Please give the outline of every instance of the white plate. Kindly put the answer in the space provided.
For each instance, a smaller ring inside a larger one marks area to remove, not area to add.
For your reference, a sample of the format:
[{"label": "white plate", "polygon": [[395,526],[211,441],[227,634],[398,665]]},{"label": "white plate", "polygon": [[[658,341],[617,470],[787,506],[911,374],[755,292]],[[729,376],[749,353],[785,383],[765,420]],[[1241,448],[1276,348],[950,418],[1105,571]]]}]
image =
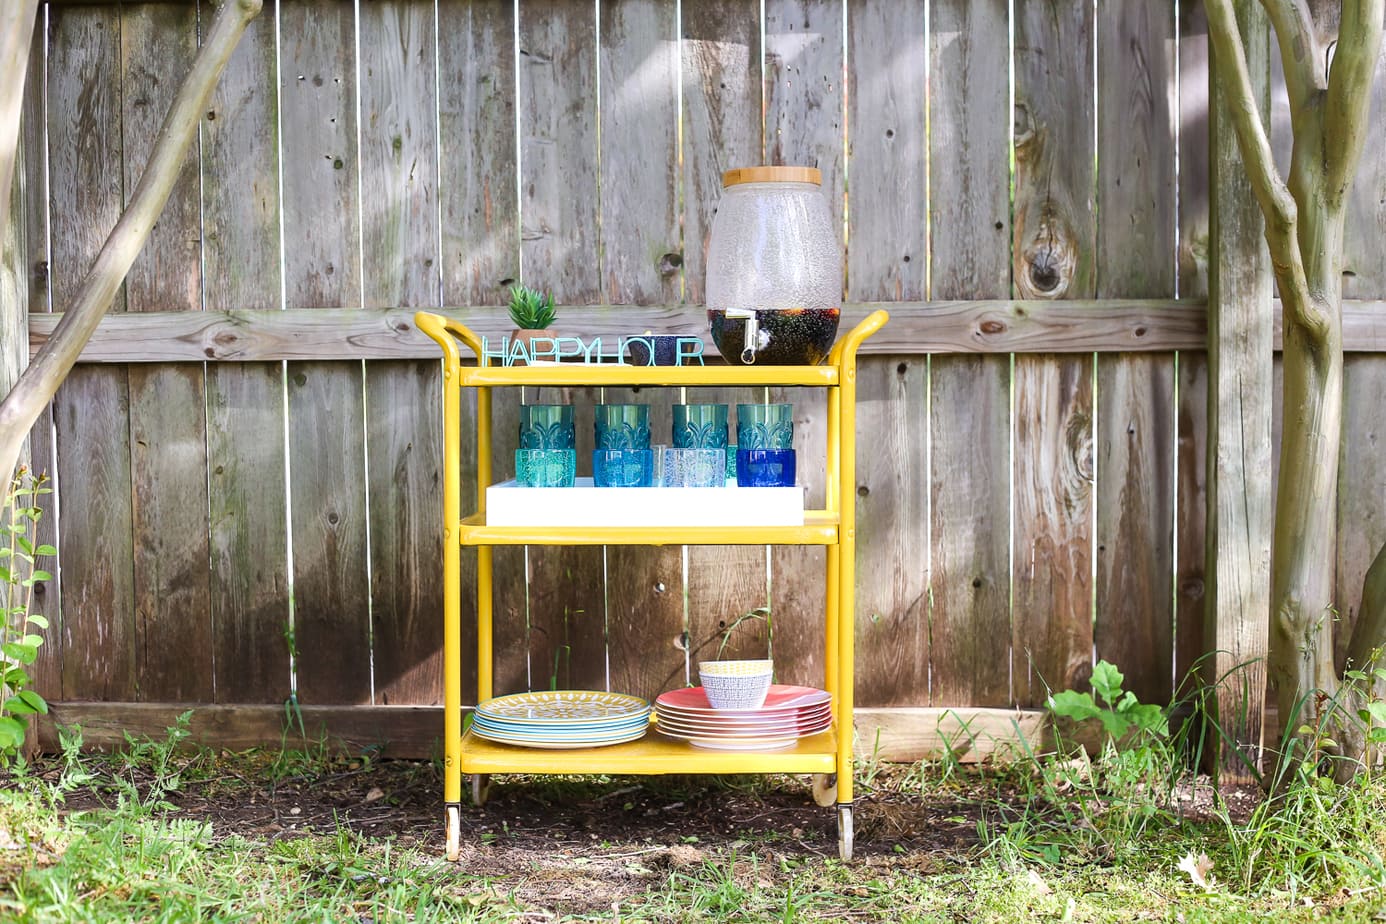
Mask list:
[{"label": "white plate", "polygon": [[831,720],[825,720],[819,724],[789,728],[769,728],[739,731],[720,730],[708,730],[668,723],[659,723],[656,727],[662,732],[675,736],[690,738],[703,738],[727,740],[742,740],[771,738],[808,737],[821,733],[831,727]]},{"label": "white plate", "polygon": [[635,741],[644,736],[645,728],[617,737],[598,739],[548,739],[536,737],[530,738],[520,738],[501,736],[495,736],[473,727],[472,732],[475,736],[489,741],[513,746],[548,749],[576,749],[607,746]]},{"label": "white plate", "polygon": [[717,715],[760,718],[772,714],[788,713],[825,704],[831,702],[831,694],[819,689],[799,686],[772,684],[765,702],[760,708],[748,710],[717,710],[712,708],[702,687],[681,688],[665,692],[656,698],[656,707],[662,711],[676,712],[687,715]]},{"label": "white plate", "polygon": [[773,717],[753,720],[721,721],[703,717],[692,717],[661,712],[656,714],[656,721],[661,724],[681,726],[687,728],[725,732],[753,732],[759,729],[771,729],[787,731],[832,720],[832,713],[826,710],[804,715]]},{"label": "white plate", "polygon": [[625,694],[600,691],[570,691],[539,691],[507,695],[491,699],[477,705],[476,712],[489,719],[520,724],[536,724],[545,725],[583,723],[603,725],[617,724],[650,711],[650,704],[641,698]]}]

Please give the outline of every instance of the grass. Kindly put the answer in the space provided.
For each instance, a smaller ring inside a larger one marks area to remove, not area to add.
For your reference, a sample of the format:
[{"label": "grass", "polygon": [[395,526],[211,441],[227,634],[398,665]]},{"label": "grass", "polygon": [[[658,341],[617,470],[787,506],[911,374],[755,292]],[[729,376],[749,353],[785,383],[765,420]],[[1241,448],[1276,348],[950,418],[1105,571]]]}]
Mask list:
[{"label": "grass", "polygon": [[[1386,780],[1366,776],[1345,785],[1309,776],[1293,781],[1280,801],[1239,806],[1203,790],[1195,803],[1175,744],[1153,739],[1076,760],[1036,756],[981,770],[948,763],[900,767],[867,760],[860,774],[858,860],[845,864],[831,857],[831,833],[784,829],[773,807],[805,796],[801,780],[527,780],[501,784],[515,799],[469,815],[463,864],[441,860],[441,817],[418,838],[397,827],[377,837],[346,815],[272,834],[248,835],[208,814],[178,809],[195,790],[212,805],[271,799],[295,785],[295,797],[343,783],[376,786],[382,763],[316,748],[231,755],[187,749],[183,727],[159,741],[132,741],[121,755],[89,756],[70,738],[65,755],[20,769],[0,787],[0,922],[196,921],[339,922],[599,920],[604,921],[1132,921],[1382,921],[1386,896]],[[728,800],[747,807],[732,834],[696,835],[639,821],[685,805],[699,818]],[[390,780],[422,788],[425,813],[437,789],[436,765],[392,767]],[[583,836],[583,812],[622,813],[632,821]],[[1189,870],[1207,858],[1208,880],[1198,885]],[[554,823],[535,832],[523,806]],[[382,792],[370,805],[386,805],[396,794]]]}]

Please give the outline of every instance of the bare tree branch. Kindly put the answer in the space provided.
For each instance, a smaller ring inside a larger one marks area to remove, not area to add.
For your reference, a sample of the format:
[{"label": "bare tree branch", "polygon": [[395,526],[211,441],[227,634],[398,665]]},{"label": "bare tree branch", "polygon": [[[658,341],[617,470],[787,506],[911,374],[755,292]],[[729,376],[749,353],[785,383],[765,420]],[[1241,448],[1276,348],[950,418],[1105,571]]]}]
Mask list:
[{"label": "bare tree branch", "polygon": [[143,173],[126,208],[115,225],[51,339],[40,350],[0,406],[0,470],[7,478],[15,469],[24,438],[69,371],[104,314],[134,260],[142,248],[175,183],[209,97],[250,20],[260,11],[261,0],[226,0],[215,16],[206,38],[165,117]]},{"label": "bare tree branch", "polygon": [[1386,636],[1386,545],[1382,545],[1366,574],[1358,616],[1353,628],[1347,653],[1349,667],[1360,669],[1369,662],[1374,650]]},{"label": "bare tree branch", "polygon": [[1285,76],[1291,113],[1300,112],[1310,97],[1327,86],[1323,57],[1320,53],[1311,11],[1305,0],[1260,0],[1276,33]]},{"label": "bare tree branch", "polygon": [[33,31],[37,8],[37,0],[10,0],[0,6],[0,74],[6,77],[4,85],[0,87],[0,236],[7,226],[13,170],[17,151],[20,115],[27,67],[27,56]]},{"label": "bare tree branch", "polygon": [[1231,118],[1251,186],[1266,220],[1265,234],[1286,312],[1286,321],[1301,324],[1316,342],[1327,336],[1326,322],[1313,309],[1298,240],[1296,202],[1276,168],[1268,138],[1252,88],[1245,52],[1231,0],[1207,0],[1206,4],[1215,70],[1219,75],[1225,104]]},{"label": "bare tree branch", "polygon": [[1383,21],[1386,17],[1386,0],[1344,0],[1338,41],[1328,80],[1325,120],[1326,193],[1330,206],[1336,213],[1341,208],[1351,184],[1366,137],[1372,85],[1382,43]]}]

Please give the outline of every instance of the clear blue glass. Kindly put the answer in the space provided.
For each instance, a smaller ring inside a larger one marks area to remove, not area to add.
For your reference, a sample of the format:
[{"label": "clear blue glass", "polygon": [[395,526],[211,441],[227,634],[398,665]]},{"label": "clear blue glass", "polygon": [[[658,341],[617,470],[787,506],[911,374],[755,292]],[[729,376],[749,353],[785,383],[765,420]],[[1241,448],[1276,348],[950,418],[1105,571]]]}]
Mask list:
[{"label": "clear blue glass", "polygon": [[675,448],[726,448],[728,441],[728,406],[724,404],[674,404],[673,408],[672,443]]},{"label": "clear blue glass", "polygon": [[727,483],[725,450],[717,448],[665,448],[662,453],[661,485],[675,487],[723,487]]},{"label": "clear blue glass", "polygon": [[794,486],[796,473],[796,455],[793,449],[748,449],[742,448],[737,451],[737,479],[739,487],[767,487]]},{"label": "clear blue glass", "polygon": [[594,407],[594,423],[596,450],[646,450],[650,449],[649,406],[645,404],[602,404]]},{"label": "clear blue glass", "polygon": [[545,450],[571,450],[575,447],[573,406],[569,405],[543,404],[531,404],[520,406],[519,445],[520,449]]},{"label": "clear blue glass", "polygon": [[552,450],[520,449],[515,451],[516,483],[528,487],[572,487],[575,482],[575,466],[576,454],[574,450]]},{"label": "clear blue glass", "polygon": [[793,406],[789,404],[737,404],[737,445],[743,449],[761,449],[788,450],[793,448]]},{"label": "clear blue glass", "polygon": [[593,480],[595,486],[608,487],[648,487],[653,485],[654,453],[648,449],[632,450],[624,449],[608,450],[598,449],[593,452]]},{"label": "clear blue glass", "polygon": [[731,444],[726,447],[726,471],[725,475],[727,482],[736,479],[737,473],[738,445]]}]

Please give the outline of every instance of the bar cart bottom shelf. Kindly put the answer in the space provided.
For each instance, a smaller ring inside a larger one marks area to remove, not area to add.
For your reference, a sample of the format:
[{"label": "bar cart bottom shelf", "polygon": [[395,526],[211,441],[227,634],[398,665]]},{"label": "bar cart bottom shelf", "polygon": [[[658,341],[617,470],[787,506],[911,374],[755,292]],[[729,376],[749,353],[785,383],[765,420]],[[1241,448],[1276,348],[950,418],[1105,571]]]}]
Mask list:
[{"label": "bar cart bottom shelf", "polygon": [[[844,860],[852,858],[852,805],[834,802],[837,743],[835,729],[799,740],[793,747],[772,751],[729,751],[694,747],[686,742],[664,738],[652,728],[646,736],[634,742],[603,747],[551,750],[519,747],[491,742],[466,731],[461,739],[461,773],[473,775],[473,794],[483,800],[490,774],[501,773],[548,774],[622,774],[641,775],[674,774],[802,773],[814,775],[813,796],[821,804],[836,804],[840,854]],[[448,855],[455,860],[460,843],[460,807],[449,805],[447,813]]]}]

